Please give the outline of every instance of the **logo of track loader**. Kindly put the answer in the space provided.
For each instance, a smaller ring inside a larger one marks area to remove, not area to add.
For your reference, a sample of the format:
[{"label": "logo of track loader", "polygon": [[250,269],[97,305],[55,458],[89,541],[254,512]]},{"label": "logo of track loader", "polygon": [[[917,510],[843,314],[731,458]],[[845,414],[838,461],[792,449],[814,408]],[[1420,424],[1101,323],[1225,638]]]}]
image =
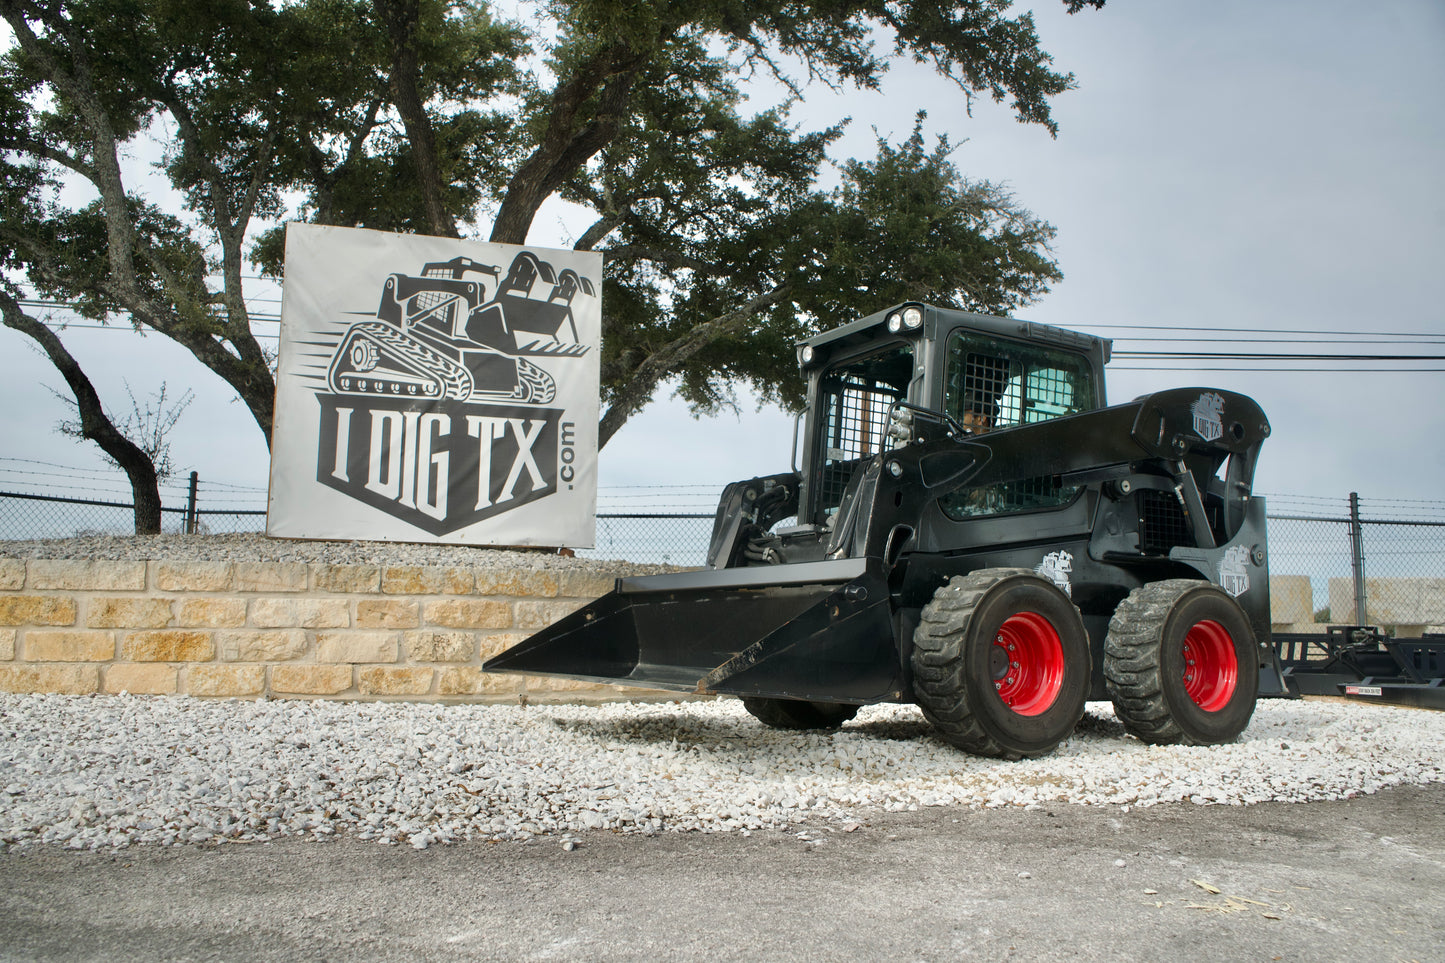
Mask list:
[{"label": "logo of track loader", "polygon": [[1052,582],[1066,595],[1071,597],[1071,579],[1073,555],[1067,551],[1055,551],[1047,554],[1034,571]]},{"label": "logo of track loader", "polygon": [[375,319],[356,323],[346,332],[328,371],[328,384],[335,393],[435,399],[480,400],[539,405],[550,403],[556,394],[553,375],[530,359],[581,356],[589,349],[578,342],[571,304],[577,294],[595,295],[593,283],[570,269],[557,274],[550,265],[525,251],[516,256],[505,278],[498,281],[499,269],[461,257],[424,266],[421,276],[393,274],[386,279]]},{"label": "logo of track loader", "polygon": [[573,425],[563,421],[565,411],[546,407],[557,398],[556,363],[585,355],[591,348],[579,341],[573,299],[597,296],[595,283],[570,269],[559,271],[525,250],[516,255],[507,272],[465,257],[425,264],[419,275],[387,275],[374,317],[352,323],[328,353],[325,380],[330,392],[316,394],[322,410],[317,480],[439,536],[556,492],[560,454],[573,436]]},{"label": "logo of track loader", "polygon": [[1237,545],[1228,548],[1220,562],[1219,571],[1219,585],[1231,596],[1237,598],[1249,589],[1250,582],[1248,572],[1249,550],[1243,546]]},{"label": "logo of track loader", "polygon": [[1216,392],[1204,392],[1191,407],[1193,419],[1193,427],[1197,434],[1206,441],[1214,442],[1223,436],[1223,422],[1224,398]]}]

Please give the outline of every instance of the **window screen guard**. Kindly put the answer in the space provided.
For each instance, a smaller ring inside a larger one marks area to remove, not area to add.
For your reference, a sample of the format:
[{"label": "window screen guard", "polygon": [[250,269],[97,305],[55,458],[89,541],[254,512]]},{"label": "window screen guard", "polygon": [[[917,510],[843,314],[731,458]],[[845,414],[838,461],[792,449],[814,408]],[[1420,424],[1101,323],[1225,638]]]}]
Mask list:
[{"label": "window screen guard", "polygon": [[893,404],[905,399],[913,371],[912,353],[908,345],[899,345],[844,364],[826,374],[822,383],[824,406],[817,496],[814,502],[816,520],[822,522],[838,507],[850,479],[863,461],[892,446],[887,434]]},{"label": "window screen guard", "polygon": [[1039,422],[1084,411],[1093,406],[1094,390],[1087,360],[1070,353],[1041,346],[1010,342],[969,332],[956,332],[949,341],[944,405],[948,414],[964,424],[981,424],[986,430]]}]

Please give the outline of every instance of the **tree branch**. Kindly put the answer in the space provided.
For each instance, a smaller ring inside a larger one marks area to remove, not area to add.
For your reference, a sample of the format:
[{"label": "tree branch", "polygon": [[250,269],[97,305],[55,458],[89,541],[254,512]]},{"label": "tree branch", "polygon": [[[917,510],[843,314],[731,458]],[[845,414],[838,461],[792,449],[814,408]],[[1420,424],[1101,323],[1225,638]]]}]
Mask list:
[{"label": "tree branch", "polygon": [[754,298],[735,310],[698,325],[667,344],[653,351],[639,363],[626,384],[611,400],[599,423],[599,448],[605,445],[630,417],[640,411],[653,396],[663,381],[680,370],[682,366],[712,343],[738,333],[755,315],[787,299],[791,293],[792,285],[785,282]]},{"label": "tree branch", "polygon": [[[495,221],[490,240],[495,243],[524,244],[532,222],[542,203],[582,166],[617,136],[635,83],[646,58],[630,49],[624,42],[603,49],[575,72],[571,79],[557,86],[550,99],[547,128],[539,145],[521,165],[509,183]],[[598,102],[592,119],[579,125],[581,110],[595,93]]]}]

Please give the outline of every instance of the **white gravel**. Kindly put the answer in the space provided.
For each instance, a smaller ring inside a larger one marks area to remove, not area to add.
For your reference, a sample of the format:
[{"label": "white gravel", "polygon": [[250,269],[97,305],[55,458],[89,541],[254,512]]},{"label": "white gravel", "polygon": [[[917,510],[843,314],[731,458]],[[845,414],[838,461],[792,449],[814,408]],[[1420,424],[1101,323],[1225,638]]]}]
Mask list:
[{"label": "white gravel", "polygon": [[[585,706],[499,706],[279,701],[206,701],[175,697],[0,695],[0,848],[46,843],[86,849],[344,835],[423,848],[437,842],[557,835],[565,847],[574,833],[601,828],[625,832],[786,830],[806,836],[853,829],[872,813],[935,806],[1151,805],[1166,802],[1222,804],[1339,799],[1397,784],[1445,781],[1445,713],[1349,703],[1263,701],[1239,742],[1217,747],[1150,747],[1124,735],[1108,704],[1093,704],[1076,734],[1046,758],[1010,763],[970,756],[937,741],[915,707],[873,706],[837,733],[787,733],[762,728],[735,701]],[[0,557],[284,561],[354,564],[603,569],[631,575],[672,568],[603,562],[537,552],[364,542],[296,542],[251,535],[203,537],[166,535],[0,542]]]},{"label": "white gravel", "polygon": [[1445,713],[1334,702],[1263,702],[1238,743],[1213,747],[1150,747],[1124,735],[1107,704],[1092,704],[1077,733],[1046,758],[1010,763],[969,756],[933,739],[916,708],[892,706],[866,708],[854,723],[833,733],[785,733],[762,728],[732,700],[693,703],[541,707],[278,701],[205,701],[167,696],[0,696],[0,847],[46,843],[84,849],[342,835],[424,848],[433,843],[469,839],[521,839],[553,833],[564,847],[581,830],[607,829],[625,832],[785,830],[814,838],[855,828],[872,813],[938,806],[1150,805],[1167,802],[1234,805],[1343,798],[1397,784],[1445,781]]},{"label": "white gravel", "polygon": [[558,555],[554,550],[534,549],[506,550],[469,546],[363,541],[308,541],[270,538],[260,532],[204,536],[165,534],[144,536],[90,535],[41,540],[0,540],[0,558],[60,559],[122,561],[251,561],[396,566],[459,566],[491,568],[606,571],[635,575],[678,571],[676,566],[613,561]]}]

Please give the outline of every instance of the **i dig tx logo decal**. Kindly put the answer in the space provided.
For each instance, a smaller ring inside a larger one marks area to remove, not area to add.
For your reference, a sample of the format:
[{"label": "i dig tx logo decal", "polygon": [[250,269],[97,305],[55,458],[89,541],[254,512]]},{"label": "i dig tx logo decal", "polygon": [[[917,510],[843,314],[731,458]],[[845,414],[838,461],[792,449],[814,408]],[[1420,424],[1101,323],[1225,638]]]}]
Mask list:
[{"label": "i dig tx logo decal", "polygon": [[[475,539],[494,544],[590,544],[591,514],[595,514],[596,333],[600,330],[599,273],[556,264],[533,249],[484,244],[499,259],[460,254],[374,275],[372,310],[354,307],[366,288],[353,289],[346,310],[330,310],[291,346],[295,379],[311,392],[315,421],[309,472],[316,483],[435,538],[470,529],[539,501],[574,492],[589,460],[588,537],[582,542],[504,525],[492,536]],[[557,508],[578,507],[578,499],[561,498]],[[443,239],[397,238],[435,244]],[[292,268],[288,235],[288,283]]]}]

